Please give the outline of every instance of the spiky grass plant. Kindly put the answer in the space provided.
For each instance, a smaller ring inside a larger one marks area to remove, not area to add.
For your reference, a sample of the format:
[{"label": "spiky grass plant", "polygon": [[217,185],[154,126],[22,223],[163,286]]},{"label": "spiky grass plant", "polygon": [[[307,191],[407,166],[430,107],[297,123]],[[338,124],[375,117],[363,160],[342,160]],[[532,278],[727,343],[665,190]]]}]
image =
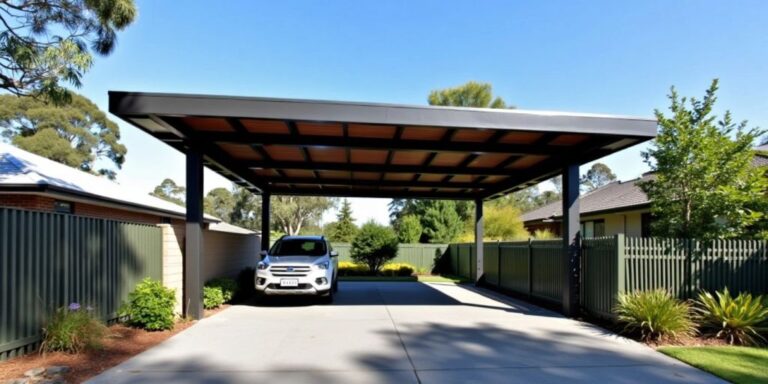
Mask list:
[{"label": "spiky grass plant", "polygon": [[768,308],[762,296],[753,297],[750,293],[740,293],[734,298],[726,287],[723,291],[716,291],[714,296],[709,292],[702,292],[698,295],[698,299],[695,310],[700,323],[708,332],[716,337],[724,339],[730,344],[753,345],[763,343],[767,340],[759,333],[766,330],[759,325],[768,321]]},{"label": "spiky grass plant", "polygon": [[637,333],[643,341],[655,341],[672,340],[686,336],[693,336],[696,332],[696,327],[692,318],[691,307],[688,303],[678,300],[664,289],[620,294],[615,311],[619,321],[625,324],[625,331]]}]

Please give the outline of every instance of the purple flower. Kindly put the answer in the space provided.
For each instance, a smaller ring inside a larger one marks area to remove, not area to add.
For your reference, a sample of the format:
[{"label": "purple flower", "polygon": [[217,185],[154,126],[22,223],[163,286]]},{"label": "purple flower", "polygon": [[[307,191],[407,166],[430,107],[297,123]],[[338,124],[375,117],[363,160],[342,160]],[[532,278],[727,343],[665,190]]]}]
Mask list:
[{"label": "purple flower", "polygon": [[79,310],[81,306],[78,303],[74,302],[72,303],[70,303],[68,307],[69,310],[74,311]]}]

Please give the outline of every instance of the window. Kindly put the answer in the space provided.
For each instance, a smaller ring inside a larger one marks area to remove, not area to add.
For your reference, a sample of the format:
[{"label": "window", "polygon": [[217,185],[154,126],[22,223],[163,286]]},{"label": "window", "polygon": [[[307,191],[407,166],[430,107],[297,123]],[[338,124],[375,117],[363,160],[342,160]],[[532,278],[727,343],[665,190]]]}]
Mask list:
[{"label": "window", "polygon": [[307,239],[283,239],[277,241],[269,252],[271,256],[324,256],[326,253],[326,246],[325,241],[321,240]]},{"label": "window", "polygon": [[70,214],[74,213],[74,203],[70,202],[55,200],[54,203],[54,212],[61,213]]},{"label": "window", "polygon": [[605,236],[605,223],[603,219],[596,220],[586,221],[581,223],[581,230],[582,238],[588,238]]},{"label": "window", "polygon": [[651,231],[651,227],[653,219],[652,216],[650,212],[646,212],[641,214],[641,237],[651,237],[652,235]]}]

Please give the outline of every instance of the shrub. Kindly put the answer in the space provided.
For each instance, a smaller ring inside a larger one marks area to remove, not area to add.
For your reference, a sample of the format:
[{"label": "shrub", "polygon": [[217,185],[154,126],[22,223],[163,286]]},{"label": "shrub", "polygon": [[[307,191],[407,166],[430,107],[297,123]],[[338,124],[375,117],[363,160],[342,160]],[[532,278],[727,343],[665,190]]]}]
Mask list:
[{"label": "shrub", "polygon": [[242,301],[247,299],[251,297],[255,294],[255,269],[252,267],[247,267],[239,272],[237,279],[237,283],[238,287],[235,293],[235,301]]},{"label": "shrub", "polygon": [[171,329],[174,324],[174,318],[175,294],[174,290],[163,286],[161,282],[146,278],[136,286],[135,290],[129,294],[128,302],[121,311],[121,315],[128,317],[128,324],[142,328],[150,331]]},{"label": "shrub", "polygon": [[344,261],[340,261],[338,265],[338,276],[361,276],[369,274],[369,270],[366,265],[356,264],[352,262]]},{"label": "shrub", "polygon": [[423,229],[419,219],[416,215],[406,215],[401,218],[397,226],[397,235],[400,243],[418,243],[422,235]]},{"label": "shrub", "polygon": [[533,239],[540,240],[545,240],[554,239],[557,237],[554,233],[547,229],[538,229],[534,231],[533,235]]},{"label": "shrub", "polygon": [[675,339],[681,336],[691,336],[695,334],[695,325],[692,319],[690,305],[675,298],[667,290],[658,290],[620,294],[619,301],[616,311],[619,321],[626,324],[624,331],[639,332],[641,339],[645,341],[655,340],[660,341],[668,338]]},{"label": "shrub", "polygon": [[410,276],[414,274],[415,268],[409,264],[403,263],[391,263],[387,264],[381,268],[381,274],[385,276]]},{"label": "shrub", "polygon": [[60,351],[70,353],[77,353],[87,348],[96,348],[100,346],[100,342],[106,331],[106,327],[96,316],[91,307],[83,308],[77,303],[72,303],[67,307],[60,308],[54,311],[43,329],[43,340],[41,344],[41,351],[48,352]]},{"label": "shrub", "polygon": [[768,309],[761,296],[754,298],[751,294],[741,293],[733,299],[727,287],[721,292],[716,292],[716,299],[710,292],[702,292],[698,295],[698,299],[695,310],[703,327],[719,338],[725,339],[731,344],[755,345],[766,340],[758,333],[758,326],[768,319]]},{"label": "shrub", "polygon": [[391,228],[377,224],[371,221],[362,226],[359,232],[353,241],[351,251],[351,258],[357,263],[367,265],[372,273],[377,273],[381,267],[389,261],[395,258],[398,250],[398,240],[396,235]]},{"label": "shrub", "polygon": [[238,283],[234,280],[230,278],[225,278],[216,278],[209,281],[204,286],[215,288],[220,290],[224,301],[224,303],[229,303],[234,297],[237,291],[238,287]]},{"label": "shrub", "polygon": [[225,301],[222,292],[222,290],[217,287],[206,286],[203,287],[203,305],[205,309],[212,309],[220,307]]}]

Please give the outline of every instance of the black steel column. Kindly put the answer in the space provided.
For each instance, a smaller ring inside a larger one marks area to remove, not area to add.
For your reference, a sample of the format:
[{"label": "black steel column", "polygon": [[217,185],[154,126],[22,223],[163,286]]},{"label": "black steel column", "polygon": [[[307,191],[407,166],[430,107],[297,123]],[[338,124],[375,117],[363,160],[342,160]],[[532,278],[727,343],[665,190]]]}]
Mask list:
[{"label": "black steel column", "polygon": [[564,257],[564,277],[562,304],[563,314],[570,317],[576,317],[579,313],[579,297],[580,249],[580,227],[579,196],[579,164],[569,164],[564,167],[562,173],[562,205],[563,217],[562,230]]},{"label": "black steel column", "polygon": [[202,155],[196,148],[189,148],[186,157],[186,223],[184,265],[185,272],[184,287],[185,312],[188,317],[200,320],[203,316],[201,270],[203,246],[203,166]]},{"label": "black steel column", "polygon": [[261,228],[261,250],[268,250],[270,245],[270,199],[271,195],[268,193],[262,193],[262,197]]},{"label": "black steel column", "polygon": [[483,199],[475,199],[475,232],[476,266],[476,276],[475,283],[477,284],[481,282],[483,277],[483,264],[484,254],[483,239],[484,235],[483,218]]}]

